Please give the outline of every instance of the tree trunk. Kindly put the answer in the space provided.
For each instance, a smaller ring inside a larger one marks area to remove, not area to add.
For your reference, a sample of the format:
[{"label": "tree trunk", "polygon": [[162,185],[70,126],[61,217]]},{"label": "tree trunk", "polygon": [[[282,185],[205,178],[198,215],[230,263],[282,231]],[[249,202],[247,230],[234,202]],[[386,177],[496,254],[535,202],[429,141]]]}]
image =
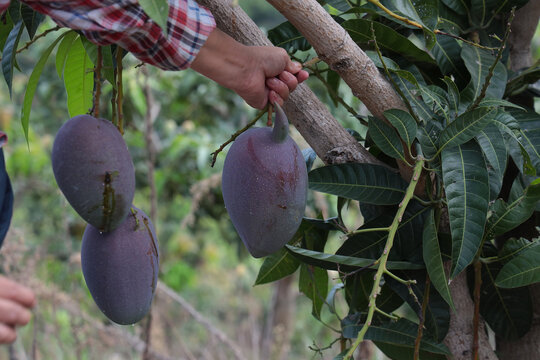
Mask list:
[{"label": "tree trunk", "polygon": [[[328,61],[331,67],[339,73],[372,114],[382,117],[384,111],[393,108],[404,108],[401,100],[380,74],[374,64],[315,0],[267,0],[279,10],[307,38],[323,60]],[[366,163],[375,163],[379,162],[353,139],[332,116],[306,85],[302,84],[292,93],[284,108],[293,124],[322,160],[328,163],[351,161]],[[463,353],[472,350],[472,323],[474,307],[469,295],[464,275],[462,274],[451,283],[450,288],[455,302],[459,304],[459,310],[451,315],[450,329],[446,341],[455,359],[466,359]],[[257,26],[240,7],[232,5],[229,0],[196,0],[202,5],[208,7],[215,17],[219,28],[241,42],[248,45],[270,45],[269,41]],[[480,331],[481,359],[498,359],[490,347],[484,345],[489,343],[485,331]]]}]

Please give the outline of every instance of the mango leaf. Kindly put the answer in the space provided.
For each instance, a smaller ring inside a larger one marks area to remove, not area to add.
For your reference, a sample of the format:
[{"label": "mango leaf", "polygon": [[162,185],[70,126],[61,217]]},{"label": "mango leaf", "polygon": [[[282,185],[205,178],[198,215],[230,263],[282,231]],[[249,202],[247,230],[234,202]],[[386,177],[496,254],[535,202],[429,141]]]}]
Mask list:
[{"label": "mango leaf", "polygon": [[[481,273],[480,296],[480,313],[484,319],[489,325],[496,335],[507,340],[514,340],[520,338],[528,332],[531,326],[532,317],[532,303],[529,288],[525,287],[513,289],[504,289],[500,288],[495,285],[495,279],[503,266],[502,262],[498,261],[487,264],[482,264]],[[471,295],[472,297],[475,285],[474,272],[472,268],[468,272],[468,284]],[[498,251],[492,246],[485,246],[483,250],[483,256],[496,256]]]},{"label": "mango leaf", "polygon": [[395,130],[391,126],[375,117],[370,116],[368,130],[372,139],[379,149],[392,158],[399,159],[406,161],[400,139]]},{"label": "mango leaf", "polygon": [[[421,24],[429,29],[435,29],[438,22],[438,0],[427,0],[419,2],[408,0],[389,0],[385,2],[387,7],[391,10],[403,14],[404,16]],[[403,24],[400,20],[398,24]]]},{"label": "mango leaf", "polygon": [[305,51],[310,50],[311,46],[304,37],[290,22],[287,21],[268,31],[268,37],[271,42],[276,46],[284,48],[289,53],[294,53],[297,51]]},{"label": "mango leaf", "polygon": [[310,189],[368,203],[383,205],[398,204],[402,199],[407,185],[399,175],[388,168],[384,166],[370,164],[348,163],[326,166],[312,170],[308,175]]},{"label": "mango leaf", "polygon": [[[368,329],[364,338],[379,343],[383,343],[399,345],[413,350],[417,335],[418,325],[404,318],[400,318],[397,322],[390,322],[378,325],[372,324]],[[450,355],[449,351],[444,344],[440,344],[424,336],[421,341],[420,348],[425,351],[437,354]],[[346,317],[342,323],[342,332],[344,337],[352,339],[356,338],[359,331],[364,324],[358,324],[345,321]]]},{"label": "mango leaf", "polygon": [[[375,268],[375,259],[360,258],[349,256],[331,254],[305,249],[290,245],[286,245],[286,248],[305,263],[325,269],[333,270],[337,270],[339,265],[343,265],[353,267],[358,267]],[[398,269],[402,270],[407,269],[421,269],[425,267],[423,265],[402,261],[387,261],[387,268],[396,270]]]},{"label": "mango leaf", "polygon": [[60,79],[62,79],[64,70],[65,63],[67,56],[69,50],[74,41],[79,35],[74,31],[70,31],[65,33],[63,38],[58,47],[56,54],[56,61],[55,61],[57,73]]},{"label": "mango leaf", "polygon": [[398,132],[402,140],[410,147],[415,139],[417,131],[417,125],[415,119],[406,111],[399,109],[391,109],[384,112],[385,117],[392,125]]},{"label": "mango leaf", "polygon": [[167,32],[167,23],[169,11],[169,6],[167,0],[138,0],[139,4],[147,15],[155,22],[161,27],[164,32]]},{"label": "mango leaf", "polygon": [[453,117],[457,117],[459,111],[460,97],[459,90],[457,86],[453,80],[450,77],[446,76],[443,79],[447,86],[447,94],[448,102],[450,109],[453,113]]},{"label": "mango leaf", "polygon": [[478,133],[481,130],[489,123],[493,121],[496,113],[497,113],[497,109],[487,108],[476,108],[457,117],[456,120],[447,125],[440,134],[439,141],[439,149],[443,150],[443,149],[463,144],[475,137]]},{"label": "mango leaf", "polygon": [[[462,49],[461,56],[471,76],[471,81],[464,91],[471,102],[480,95],[490,69],[496,58],[488,51],[464,44]],[[492,98],[499,99],[503,98],[507,80],[507,74],[505,66],[500,61],[495,67],[488,87],[486,93],[486,95]]]},{"label": "mango leaf", "polygon": [[497,276],[495,282],[498,287],[505,288],[515,288],[532,284],[540,281],[540,264],[538,260],[540,256],[540,246],[534,246],[526,249],[503,266],[503,267]]},{"label": "mango leaf", "polygon": [[393,70],[399,70],[399,65],[393,60],[387,57],[382,56],[382,61],[376,51],[366,50],[365,52],[368,56],[374,63],[377,67],[383,69],[386,65],[386,68]]},{"label": "mango leaf", "polygon": [[503,246],[500,250],[498,256],[498,261],[505,263],[516,256],[524,250],[530,247],[538,245],[538,241],[530,241],[526,239],[522,238],[511,238],[506,240]]},{"label": "mango leaf", "polygon": [[455,310],[453,302],[448,285],[448,281],[444,270],[442,257],[435,222],[433,209],[431,210],[425,222],[423,234],[423,258],[432,284],[441,296],[451,308]]},{"label": "mango leaf", "polygon": [[491,123],[482,128],[476,137],[476,138],[488,162],[488,166],[490,183],[490,199],[496,198],[500,191],[502,184],[502,180],[506,167],[508,155],[505,143],[502,139],[502,135],[497,126]]},{"label": "mango leaf", "polygon": [[[426,330],[425,336],[441,343],[448,332],[450,320],[450,313],[448,304],[435,289],[430,288],[430,290],[424,318]],[[393,290],[405,301],[406,301],[419,318],[422,314],[422,304],[424,301],[426,274],[424,271],[399,271],[394,274],[405,280],[416,280],[416,284],[410,284],[409,287],[390,277],[385,277],[385,279]],[[410,289],[414,292],[414,296],[410,293]]]},{"label": "mango leaf", "polygon": [[525,112],[521,111],[511,111],[512,116],[518,121],[520,131],[518,136],[520,144],[522,144],[530,157],[532,164],[535,168],[537,173],[540,173],[540,115],[533,111],[529,111]]},{"label": "mango leaf", "polygon": [[531,216],[540,200],[540,179],[537,179],[530,184],[525,190],[522,196],[508,205],[504,200],[499,199],[492,205],[491,210],[492,215],[489,219],[487,228],[490,235],[493,236],[499,235],[511,230],[521,224]]},{"label": "mango leaf", "polygon": [[488,173],[482,152],[477,142],[471,141],[464,144],[444,149],[442,153],[442,161],[443,179],[447,198],[452,241],[452,267],[451,278],[455,277],[471,263],[481,243],[486,222],[489,198],[489,192]]},{"label": "mango leaf", "polygon": [[[422,238],[425,219],[429,212],[430,207],[424,207],[413,201],[409,203],[401,221],[394,239],[394,244],[388,259],[391,261],[405,261],[423,265],[422,256]],[[350,235],[348,239],[343,243],[335,254],[360,258],[376,259],[381,256],[385,248],[388,234],[387,231],[365,232],[368,229],[388,227],[394,220],[396,208],[391,209],[386,209],[377,217],[364,224],[361,228],[364,232]]]},{"label": "mango leaf", "polygon": [[339,99],[338,101],[339,93],[339,87],[341,80],[341,78],[338,73],[334,71],[329,69],[327,73],[327,77],[326,80],[329,91],[328,93],[331,98],[336,108],[339,104]]},{"label": "mango leaf", "polygon": [[[373,284],[373,279],[375,274],[375,270],[366,270],[353,274],[349,274],[343,278],[345,285],[345,298],[349,307],[349,313],[365,311],[368,306]],[[380,293],[377,295],[376,302],[377,307],[383,311],[390,313],[396,310],[404,301],[386,284],[382,284]]]},{"label": "mango leaf", "polygon": [[347,0],[325,0],[324,2],[329,5],[338,10],[343,12],[348,11],[351,7],[351,5],[349,1]]},{"label": "mango leaf", "polygon": [[[423,154],[428,158],[433,158],[436,156],[438,149],[438,143],[440,135],[442,131],[442,125],[438,122],[433,120],[424,125],[425,126],[419,125],[417,132],[417,137],[421,146]],[[430,167],[435,167],[432,163]]]},{"label": "mango leaf", "polygon": [[23,23],[20,19],[14,26],[7,38],[2,54],[2,69],[5,81],[8,86],[10,98],[12,95],[12,90],[13,68],[14,68],[16,52],[19,41],[23,31]]},{"label": "mango leaf", "polygon": [[30,39],[33,39],[38,27],[44,19],[45,15],[35,11],[25,4],[21,4],[21,16],[26,28]]},{"label": "mango leaf", "polygon": [[388,50],[401,55],[410,61],[431,64],[435,63],[428,53],[419,48],[407,38],[397,32],[391,28],[380,23],[362,19],[351,19],[342,23],[343,28],[347,30],[353,40],[363,48],[369,45],[373,40],[371,29],[372,23],[379,48]]},{"label": "mango leaf", "polygon": [[292,256],[284,247],[277,252],[265,258],[265,259],[260,269],[254,285],[258,285],[276,281],[289,275],[295,272],[300,263],[296,257]]},{"label": "mango leaf", "polygon": [[437,86],[433,85],[428,86],[420,85],[419,87],[421,96],[427,105],[438,115],[444,117],[447,123],[451,121],[451,118],[449,117],[447,96],[446,92]]},{"label": "mango leaf", "polygon": [[535,65],[531,67],[522,71],[511,79],[509,80],[505,90],[505,97],[511,97],[519,94],[526,90],[530,84],[533,84],[539,80],[540,80],[540,65]]},{"label": "mango leaf", "polygon": [[[102,74],[109,83],[116,87],[116,82],[114,76],[115,60],[113,60],[111,45],[106,46],[101,46],[102,54]],[[97,64],[97,60],[98,46],[88,40],[84,37],[81,37],[82,42],[85,49],[89,57],[93,64]],[[145,111],[141,112],[144,113]]]},{"label": "mango leaf", "polygon": [[442,4],[443,3],[455,12],[461,15],[466,15],[468,11],[468,10],[463,0],[442,0]]},{"label": "mango leaf", "polygon": [[468,78],[464,64],[461,55],[462,48],[458,41],[448,36],[437,35],[437,41],[431,51],[443,75],[454,76],[457,82],[462,83]]},{"label": "mango leaf", "polygon": [[67,98],[68,110],[71,117],[88,113],[92,106],[94,80],[93,73],[93,65],[86,52],[80,38],[78,38],[73,43],[68,52],[65,64],[64,73],[64,81],[68,99]]},{"label": "mango leaf", "polygon": [[320,320],[322,307],[325,302],[328,291],[328,275],[326,270],[308,265],[302,263],[300,267],[299,286],[299,291],[303,293],[312,300],[312,314],[315,318]]},{"label": "mango leaf", "polygon": [[520,110],[525,111],[525,108],[513,103],[506,100],[500,99],[484,98],[479,104],[480,107],[509,107],[511,108]]},{"label": "mango leaf", "polygon": [[0,49],[3,49],[10,33],[13,28],[13,22],[12,22],[10,17],[8,16],[3,19],[3,21],[0,21]]},{"label": "mango leaf", "polygon": [[[378,349],[384,353],[388,358],[393,359],[414,359],[414,348],[407,347],[389,343],[384,343],[376,341],[374,343]],[[442,354],[436,354],[420,350],[418,355],[420,359],[425,360],[445,360],[448,358]]]},{"label": "mango leaf", "polygon": [[31,74],[29,78],[25,92],[24,98],[21,111],[21,122],[27,143],[29,141],[28,137],[29,119],[33,100],[35,92],[37,88],[38,82],[41,75],[46,62],[48,59],[51,53],[61,39],[62,40],[69,32],[64,32],[42,53]]},{"label": "mango leaf", "polygon": [[426,124],[434,118],[434,115],[430,108],[416,95],[419,91],[419,84],[417,80],[411,72],[403,70],[398,70],[396,71],[392,71],[392,79],[395,81],[402,92],[405,98],[411,105],[415,114]]}]

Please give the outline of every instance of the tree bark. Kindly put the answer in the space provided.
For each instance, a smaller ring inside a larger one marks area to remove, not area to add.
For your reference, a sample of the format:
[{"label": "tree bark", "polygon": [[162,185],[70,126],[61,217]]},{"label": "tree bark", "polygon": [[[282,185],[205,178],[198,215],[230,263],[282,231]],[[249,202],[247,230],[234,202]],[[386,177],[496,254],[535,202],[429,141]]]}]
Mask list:
[{"label": "tree bark", "polygon": [[297,28],[313,47],[321,60],[325,61],[350,87],[354,95],[360,99],[371,113],[380,119],[384,119],[384,111],[394,108],[399,108],[407,110],[402,100],[390,84],[363,50],[352,40],[347,31],[340,26],[316,0],[303,0],[299,1],[281,0],[266,0],[280,12]]},{"label": "tree bark", "polygon": [[516,11],[515,17],[511,26],[511,33],[509,37],[510,61],[510,66],[513,71],[517,71],[521,69],[530,67],[532,65],[531,46],[531,41],[536,30],[540,15],[540,1],[536,0],[531,0],[524,6]]},{"label": "tree bark", "polygon": [[[352,137],[332,115],[326,107],[305,84],[301,84],[290,96],[284,107],[290,121],[322,160],[327,164],[349,162],[372,163],[381,163]],[[239,6],[235,6],[228,0],[197,0],[200,4],[208,8],[213,14],[219,28],[243,44],[261,46],[271,45],[271,43],[259,28]]]}]

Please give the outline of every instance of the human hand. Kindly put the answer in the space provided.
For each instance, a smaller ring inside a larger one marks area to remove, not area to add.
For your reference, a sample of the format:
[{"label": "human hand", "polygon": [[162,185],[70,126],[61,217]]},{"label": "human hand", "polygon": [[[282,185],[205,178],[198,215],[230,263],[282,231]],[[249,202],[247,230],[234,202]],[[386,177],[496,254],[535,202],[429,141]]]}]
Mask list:
[{"label": "human hand", "polygon": [[302,69],[301,64],[291,61],[286,51],[282,48],[270,46],[246,46],[236,41],[216,28],[210,35],[190,67],[196,71],[239,94],[249,105],[255,108],[262,109],[270,102],[278,102],[281,106],[286,101],[289,95],[299,84],[308,78],[308,73]]},{"label": "human hand", "polygon": [[0,344],[8,344],[14,342],[17,336],[16,331],[16,326],[26,325],[30,321],[31,315],[30,309],[35,305],[35,295],[30,289],[15,282],[5,277],[0,275]]}]

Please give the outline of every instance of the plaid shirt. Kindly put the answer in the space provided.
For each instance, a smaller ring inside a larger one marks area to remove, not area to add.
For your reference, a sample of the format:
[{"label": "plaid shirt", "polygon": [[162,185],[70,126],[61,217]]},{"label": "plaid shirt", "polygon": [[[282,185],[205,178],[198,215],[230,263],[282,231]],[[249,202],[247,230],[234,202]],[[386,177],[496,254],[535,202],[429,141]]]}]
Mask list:
[{"label": "plaid shirt", "polygon": [[[139,5],[137,0],[65,0],[61,1],[41,0],[20,0],[38,12],[49,16],[57,23],[62,26],[81,31],[91,41],[99,45],[117,44],[130,52],[140,60],[166,70],[181,70],[189,67],[210,33],[215,27],[215,22],[211,13],[205,8],[199,5],[193,0],[169,0],[169,16],[167,24],[168,31],[166,35],[159,26],[149,18]],[[9,6],[10,0],[0,0],[0,13],[4,12]]]}]

